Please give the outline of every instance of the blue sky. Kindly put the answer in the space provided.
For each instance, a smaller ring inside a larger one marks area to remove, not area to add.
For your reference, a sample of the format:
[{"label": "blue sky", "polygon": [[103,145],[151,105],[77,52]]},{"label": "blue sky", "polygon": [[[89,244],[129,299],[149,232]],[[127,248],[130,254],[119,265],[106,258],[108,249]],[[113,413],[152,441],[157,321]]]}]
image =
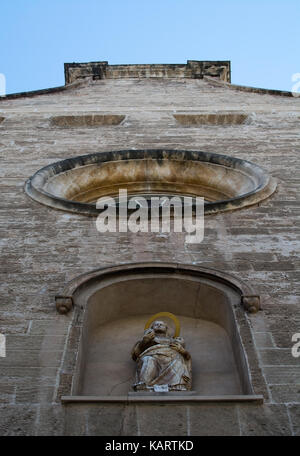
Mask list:
[{"label": "blue sky", "polygon": [[107,60],[110,64],[133,63],[184,63],[188,60],[232,60],[232,83],[259,87],[292,90],[292,75],[300,72],[300,0],[216,0],[212,1],[196,0],[3,0],[0,4],[1,19],[0,32],[0,73],[5,74],[7,94],[56,86],[64,84],[63,63]]}]

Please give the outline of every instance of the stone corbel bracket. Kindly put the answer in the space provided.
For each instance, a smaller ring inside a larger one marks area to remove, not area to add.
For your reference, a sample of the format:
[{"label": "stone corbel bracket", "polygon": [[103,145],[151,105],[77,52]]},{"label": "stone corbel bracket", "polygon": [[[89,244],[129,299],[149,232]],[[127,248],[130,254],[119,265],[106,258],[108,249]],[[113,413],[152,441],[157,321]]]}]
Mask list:
[{"label": "stone corbel bracket", "polygon": [[73,307],[73,300],[72,296],[63,296],[57,295],[59,296],[55,296],[55,300],[56,306],[57,311],[61,314],[67,314]]},{"label": "stone corbel bracket", "polygon": [[245,310],[250,313],[254,313],[258,312],[261,308],[260,301],[260,296],[258,295],[242,295],[241,298],[241,302]]}]

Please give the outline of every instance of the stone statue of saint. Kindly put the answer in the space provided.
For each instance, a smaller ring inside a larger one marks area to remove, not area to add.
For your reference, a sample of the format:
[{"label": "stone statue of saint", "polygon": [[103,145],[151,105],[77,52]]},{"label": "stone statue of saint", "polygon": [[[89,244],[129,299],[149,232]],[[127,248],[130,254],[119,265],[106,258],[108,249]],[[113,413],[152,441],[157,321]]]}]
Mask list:
[{"label": "stone statue of saint", "polygon": [[168,326],[162,321],[155,320],[152,324],[150,328],[145,331],[142,339],[135,344],[132,350],[132,359],[137,362],[136,381],[132,388],[136,391],[144,390],[149,391],[185,391],[191,389],[191,356],[185,348],[185,343],[182,337],[177,337],[173,338],[168,335]]}]

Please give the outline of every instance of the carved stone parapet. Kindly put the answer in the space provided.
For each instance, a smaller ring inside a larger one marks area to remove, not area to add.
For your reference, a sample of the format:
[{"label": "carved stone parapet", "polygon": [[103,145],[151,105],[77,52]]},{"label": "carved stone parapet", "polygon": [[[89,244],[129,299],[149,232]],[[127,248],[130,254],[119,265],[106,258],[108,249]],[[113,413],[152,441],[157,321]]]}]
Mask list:
[{"label": "carved stone parapet", "polygon": [[73,300],[71,296],[55,296],[56,307],[57,311],[61,314],[66,314],[72,309],[73,305]]},{"label": "carved stone parapet", "polygon": [[244,308],[247,312],[251,313],[255,313],[259,311],[261,307],[260,306],[260,296],[258,295],[244,295],[241,297],[241,301]]},{"label": "carved stone parapet", "polygon": [[230,61],[206,61],[188,60],[186,64],[151,64],[109,65],[107,61],[79,63],[64,63],[65,73],[65,81],[67,85],[73,83],[77,80],[82,80],[85,78],[90,78],[94,80],[108,79],[141,78],[157,77],[162,78],[192,78],[200,79],[204,76],[208,76],[223,81],[230,83]]}]

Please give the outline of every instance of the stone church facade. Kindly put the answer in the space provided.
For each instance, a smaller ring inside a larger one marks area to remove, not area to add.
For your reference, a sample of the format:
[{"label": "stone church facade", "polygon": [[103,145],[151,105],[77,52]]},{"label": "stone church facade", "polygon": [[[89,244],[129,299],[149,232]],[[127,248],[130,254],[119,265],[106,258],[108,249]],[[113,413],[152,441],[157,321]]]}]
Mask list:
[{"label": "stone church facade", "polygon": [[[2,345],[0,360],[0,435],[165,435],[169,436],[218,435],[300,435],[300,348],[299,275],[299,139],[300,99],[289,92],[238,86],[230,84],[230,62],[189,61],[183,65],[110,65],[106,62],[65,64],[65,86],[7,96],[0,99],[1,194],[1,298],[0,329]],[[204,239],[197,243],[187,243],[185,232],[140,232],[120,231],[100,233],[96,228],[97,212],[95,202],[99,196],[115,195],[118,188],[126,188],[132,195],[196,195],[205,197]],[[143,334],[146,323],[156,314],[162,315],[176,334],[182,335],[192,359],[192,385],[190,391],[164,392],[133,391],[136,364],[131,358],[131,348]]]}]

